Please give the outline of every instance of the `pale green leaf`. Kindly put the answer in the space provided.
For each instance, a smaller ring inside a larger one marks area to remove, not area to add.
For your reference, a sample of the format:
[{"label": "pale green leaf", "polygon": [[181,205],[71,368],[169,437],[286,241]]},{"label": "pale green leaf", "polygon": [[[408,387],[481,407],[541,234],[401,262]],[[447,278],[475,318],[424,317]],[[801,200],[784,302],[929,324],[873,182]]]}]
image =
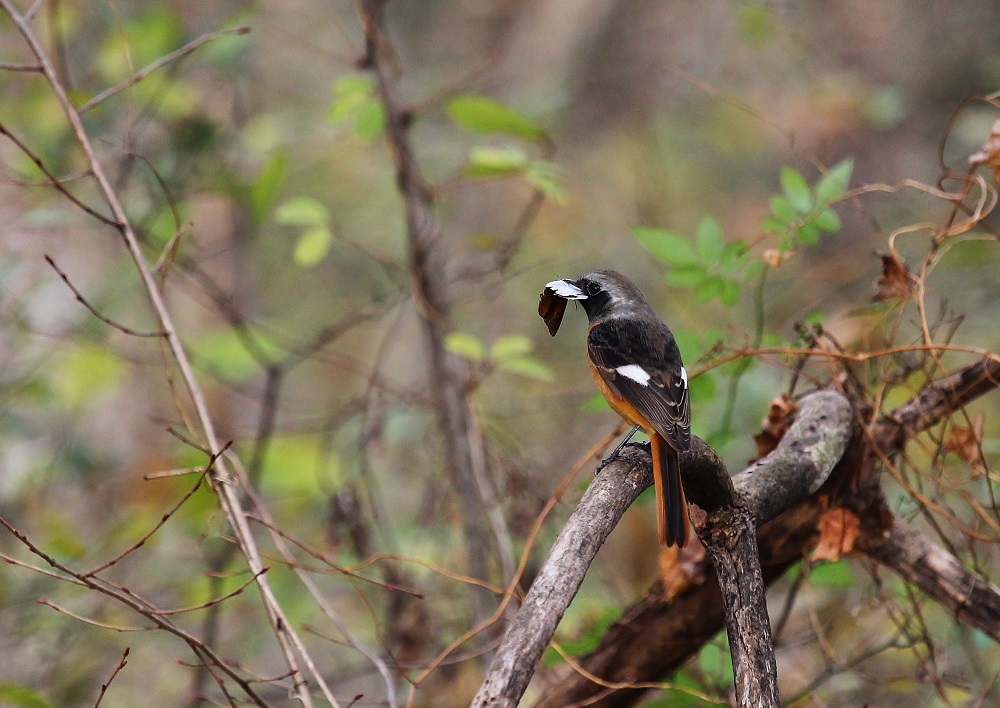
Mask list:
[{"label": "pale green leaf", "polygon": [[699,283],[695,289],[695,294],[697,301],[703,303],[717,297],[721,297],[724,289],[724,280],[718,276],[708,276]]},{"label": "pale green leaf", "polygon": [[342,122],[354,120],[360,111],[368,104],[377,99],[374,81],[369,77],[358,74],[350,74],[337,79],[332,86],[334,97],[328,111],[328,118],[333,122]]},{"label": "pale green leaf", "polygon": [[314,198],[306,196],[291,198],[279,206],[275,214],[275,220],[278,224],[300,226],[316,226],[325,224],[328,218],[328,210],[324,205]]},{"label": "pale green leaf", "polygon": [[741,293],[740,283],[732,280],[723,279],[722,284],[722,289],[720,298],[724,305],[731,307],[739,301]]},{"label": "pale green leaf", "polygon": [[535,124],[500,101],[490,97],[476,94],[461,94],[448,101],[446,108],[449,115],[455,123],[472,132],[483,134],[500,134],[533,140],[542,136],[542,132]]},{"label": "pale green leaf", "polygon": [[676,266],[668,270],[665,276],[665,282],[671,286],[680,287],[689,287],[696,286],[708,276],[707,272],[703,266],[695,264],[696,265],[686,265]]},{"label": "pale green leaf", "polygon": [[446,335],[444,343],[446,349],[453,354],[476,362],[483,361],[486,355],[486,348],[482,341],[476,336],[466,332],[454,331]]},{"label": "pale green leaf", "polygon": [[814,222],[806,222],[796,229],[796,236],[803,245],[809,246],[816,245],[819,241],[820,235],[820,231]]},{"label": "pale green leaf", "polygon": [[533,343],[528,337],[518,334],[500,336],[493,344],[491,348],[491,358],[495,361],[500,362],[505,360],[522,356],[529,354],[533,349]]},{"label": "pale green leaf", "polygon": [[299,237],[296,242],[293,253],[293,259],[298,266],[305,268],[313,267],[323,260],[329,252],[332,242],[332,234],[329,228],[324,225],[319,225],[306,229]]},{"label": "pale green leaf", "polygon": [[662,262],[676,266],[684,266],[697,264],[699,259],[687,238],[676,232],[660,228],[641,226],[635,226],[630,229],[632,233],[652,255]]},{"label": "pale green leaf", "polygon": [[275,151],[261,167],[252,184],[249,197],[249,208],[251,216],[255,223],[259,224],[264,221],[277,198],[279,190],[284,182],[288,166],[288,155],[282,151]]},{"label": "pale green leaf", "polygon": [[524,177],[536,188],[559,204],[564,204],[568,199],[568,193],[565,186],[562,182],[560,173],[557,166],[551,162],[541,161],[534,161],[529,166]]},{"label": "pale green leaf", "polygon": [[838,214],[832,209],[826,209],[817,214],[813,222],[819,230],[829,232],[835,232],[840,230],[841,224]]},{"label": "pale green leaf", "polygon": [[806,214],[810,212],[813,204],[812,193],[804,177],[797,171],[788,167],[781,169],[781,183],[784,194],[793,208],[800,214]]},{"label": "pale green leaf", "polygon": [[9,708],[53,708],[53,704],[39,691],[27,685],[19,683],[8,682],[0,684],[0,704]]},{"label": "pale green leaf", "polygon": [[489,147],[476,147],[471,150],[468,164],[465,169],[467,175],[479,177],[491,177],[508,175],[521,172],[527,169],[530,163],[526,154],[518,148],[512,147],[501,148]]},{"label": "pale green leaf", "polygon": [[534,357],[516,357],[497,362],[498,367],[503,370],[540,381],[550,382],[554,380],[554,373],[551,367],[546,363],[541,360]]},{"label": "pale green leaf", "polygon": [[789,199],[781,195],[774,195],[770,201],[771,210],[778,222],[778,229],[796,221],[799,216]]},{"label": "pale green leaf", "polygon": [[706,216],[701,221],[696,232],[696,241],[699,254],[705,263],[717,263],[721,258],[725,244],[723,233],[720,225],[716,219],[710,216]]},{"label": "pale green leaf", "polygon": [[381,101],[373,99],[360,108],[357,113],[353,125],[354,133],[359,139],[370,142],[381,136],[387,123],[387,114],[384,106]]},{"label": "pale green leaf", "polygon": [[842,197],[850,182],[854,165],[853,160],[848,158],[842,161],[826,172],[818,181],[815,188],[816,199],[819,205],[826,205]]}]

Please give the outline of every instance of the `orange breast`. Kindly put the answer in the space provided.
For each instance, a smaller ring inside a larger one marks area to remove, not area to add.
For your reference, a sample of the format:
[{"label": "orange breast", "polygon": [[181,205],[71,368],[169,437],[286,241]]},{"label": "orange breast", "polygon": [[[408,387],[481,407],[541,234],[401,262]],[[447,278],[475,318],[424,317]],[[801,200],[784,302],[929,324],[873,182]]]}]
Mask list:
[{"label": "orange breast", "polygon": [[637,410],[633,404],[623,397],[617,396],[613,390],[608,386],[600,372],[593,362],[587,359],[594,379],[601,392],[613,410],[632,425],[640,425],[648,434],[653,431],[653,427],[645,417]]}]

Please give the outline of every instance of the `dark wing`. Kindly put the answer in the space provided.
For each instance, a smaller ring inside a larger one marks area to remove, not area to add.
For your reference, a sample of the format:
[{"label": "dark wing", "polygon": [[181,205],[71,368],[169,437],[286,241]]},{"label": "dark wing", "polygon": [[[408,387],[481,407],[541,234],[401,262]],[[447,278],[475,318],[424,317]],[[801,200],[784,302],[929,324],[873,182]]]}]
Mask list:
[{"label": "dark wing", "polygon": [[684,451],[690,448],[690,403],[687,378],[676,343],[668,327],[658,320],[608,319],[592,325],[588,337],[589,356],[612,392],[630,402],[653,426],[675,450]]}]

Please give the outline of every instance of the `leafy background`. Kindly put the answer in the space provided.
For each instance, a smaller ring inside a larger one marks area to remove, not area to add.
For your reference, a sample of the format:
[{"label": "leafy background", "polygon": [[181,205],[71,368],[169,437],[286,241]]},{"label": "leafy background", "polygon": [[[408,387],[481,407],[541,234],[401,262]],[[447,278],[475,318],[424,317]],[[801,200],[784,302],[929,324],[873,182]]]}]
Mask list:
[{"label": "leafy background", "polygon": [[[551,340],[534,312],[542,283],[610,266],[632,275],[673,328],[691,370],[706,368],[716,347],[790,346],[797,321],[821,322],[848,348],[873,347],[891,337],[891,316],[868,301],[889,233],[902,226],[941,219],[950,206],[918,189],[843,198],[845,186],[914,180],[933,186],[944,162],[962,168],[988,135],[996,110],[964,99],[1000,86],[999,2],[552,2],[391,3],[389,11],[418,160],[435,187],[457,307],[448,346],[475,374],[471,404],[488,440],[487,460],[517,550],[546,500],[573,463],[613,428],[615,417],[596,400],[582,360],[583,316],[571,309],[559,337]],[[38,22],[78,105],[205,32],[247,25],[251,34],[220,36],[85,114],[150,255],[166,254],[170,301],[224,437],[234,440],[282,529],[347,566],[381,552],[409,559],[375,561],[401,570],[426,599],[397,608],[385,589],[334,572],[317,576],[324,591],[365,642],[391,644],[411,677],[469,625],[459,509],[442,476],[439,431],[426,399],[426,355],[410,288],[402,207],[383,134],[385,114],[370,77],[355,66],[363,45],[355,7],[343,2],[46,2]],[[120,241],[48,189],[27,185],[41,176],[24,154],[5,141],[0,144],[0,379],[6,404],[0,417],[0,510],[49,553],[82,568],[97,566],[146,532],[194,482],[185,476],[145,482],[143,475],[203,463],[203,457],[165,430],[183,428],[159,346],[108,327],[84,309],[43,257],[48,254],[100,313],[133,329],[156,329]],[[808,593],[797,593],[779,651],[783,694],[826,705],[859,705],[893,693],[929,705],[964,704],[993,693],[996,647],[929,608],[933,643],[866,654],[887,632],[905,589],[848,560],[806,569]],[[36,604],[41,597],[110,626],[142,625],[123,608],[9,565],[0,584],[0,700],[13,705],[91,705],[127,645],[130,664],[113,683],[114,704],[189,705],[195,674],[183,644],[164,635],[107,631]],[[172,608],[196,605],[245,583],[212,494],[202,489],[138,552],[113,571],[117,580]],[[558,632],[567,650],[582,653],[657,574],[652,509],[640,503],[614,534]],[[752,437],[770,400],[787,385],[789,361],[739,359],[695,379],[694,432],[716,444],[734,470],[755,453]],[[965,317],[953,341],[996,350],[996,240],[967,240],[941,257],[927,302]],[[0,120],[62,176],[84,167],[54,100],[38,77],[0,71]],[[334,642],[286,568],[270,571],[292,620],[306,627],[340,694],[378,693],[378,679],[358,655]],[[279,665],[255,595],[247,591],[218,611],[220,647],[263,673]],[[473,658],[439,669],[417,692],[423,705],[467,704],[482,669]],[[720,637],[676,681],[718,698],[728,690],[726,641]],[[585,482],[585,473],[543,526],[534,564]],[[0,61],[29,61],[11,24],[0,18]],[[905,259],[920,260],[928,241],[920,232],[893,241]],[[972,473],[952,455],[933,469],[956,484]],[[996,460],[995,401],[987,402],[984,450]],[[939,682],[919,680],[931,647],[941,656]],[[347,499],[361,503],[365,544],[343,509]],[[705,704],[673,692],[651,695],[651,705]],[[521,236],[508,266],[490,267],[512,235]],[[791,576],[772,592],[774,608],[801,582]],[[203,612],[184,619],[191,631],[207,631]],[[912,319],[901,318],[901,341],[916,336]],[[94,188],[81,178],[78,195],[96,203]],[[2,552],[25,557],[12,538],[4,536]],[[270,411],[275,424],[262,439],[262,414]],[[991,497],[994,476],[975,492]]]}]

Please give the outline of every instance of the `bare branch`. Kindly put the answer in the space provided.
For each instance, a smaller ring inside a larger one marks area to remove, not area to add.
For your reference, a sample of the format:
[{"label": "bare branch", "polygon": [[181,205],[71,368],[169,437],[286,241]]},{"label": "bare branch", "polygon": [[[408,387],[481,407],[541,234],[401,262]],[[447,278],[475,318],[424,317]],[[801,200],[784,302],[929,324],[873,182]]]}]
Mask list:
[{"label": "bare branch", "polygon": [[127,664],[127,658],[130,652],[130,648],[126,647],[124,651],[121,659],[106,683],[102,684],[98,698],[95,704],[94,708],[98,708],[106,694],[107,690],[118,674]]},{"label": "bare branch", "polygon": [[43,257],[49,265],[54,270],[73,293],[77,301],[81,304],[96,317],[103,322],[129,336],[153,338],[158,338],[163,336],[164,332],[146,332],[138,331],[114,321],[100,313],[82,294],[73,284],[66,273],[60,269],[54,261],[48,254]]},{"label": "bare branch", "polygon": [[82,115],[107,99],[145,79],[148,75],[168,64],[192,52],[202,45],[217,38],[232,35],[241,35],[250,33],[250,27],[244,26],[238,28],[213,32],[204,34],[174,51],[156,60],[137,72],[127,79],[107,89],[85,103],[77,110]]},{"label": "bare branch", "polygon": [[[10,0],[0,0],[0,6],[12,20],[33,54],[42,66],[44,74],[65,114],[114,217],[101,220],[115,227],[122,236],[125,246],[133,260],[161,325],[168,348],[176,363],[188,394],[195,408],[199,427],[209,449],[215,451],[222,448],[200,384],[194,373],[186,350],[178,334],[170,311],[142,251],[141,245],[122,203],[98,156],[80,115],[73,105],[43,45],[25,18],[19,13]],[[258,585],[268,618],[285,660],[291,671],[296,697],[308,708],[313,705],[312,695],[299,667],[296,652],[305,661],[329,703],[337,703],[271,589],[266,576],[258,576]],[[228,470],[228,454],[219,459],[211,479],[227,518],[234,530],[251,570],[256,576],[264,566],[238,494],[233,486],[223,481],[235,478]]]}]

